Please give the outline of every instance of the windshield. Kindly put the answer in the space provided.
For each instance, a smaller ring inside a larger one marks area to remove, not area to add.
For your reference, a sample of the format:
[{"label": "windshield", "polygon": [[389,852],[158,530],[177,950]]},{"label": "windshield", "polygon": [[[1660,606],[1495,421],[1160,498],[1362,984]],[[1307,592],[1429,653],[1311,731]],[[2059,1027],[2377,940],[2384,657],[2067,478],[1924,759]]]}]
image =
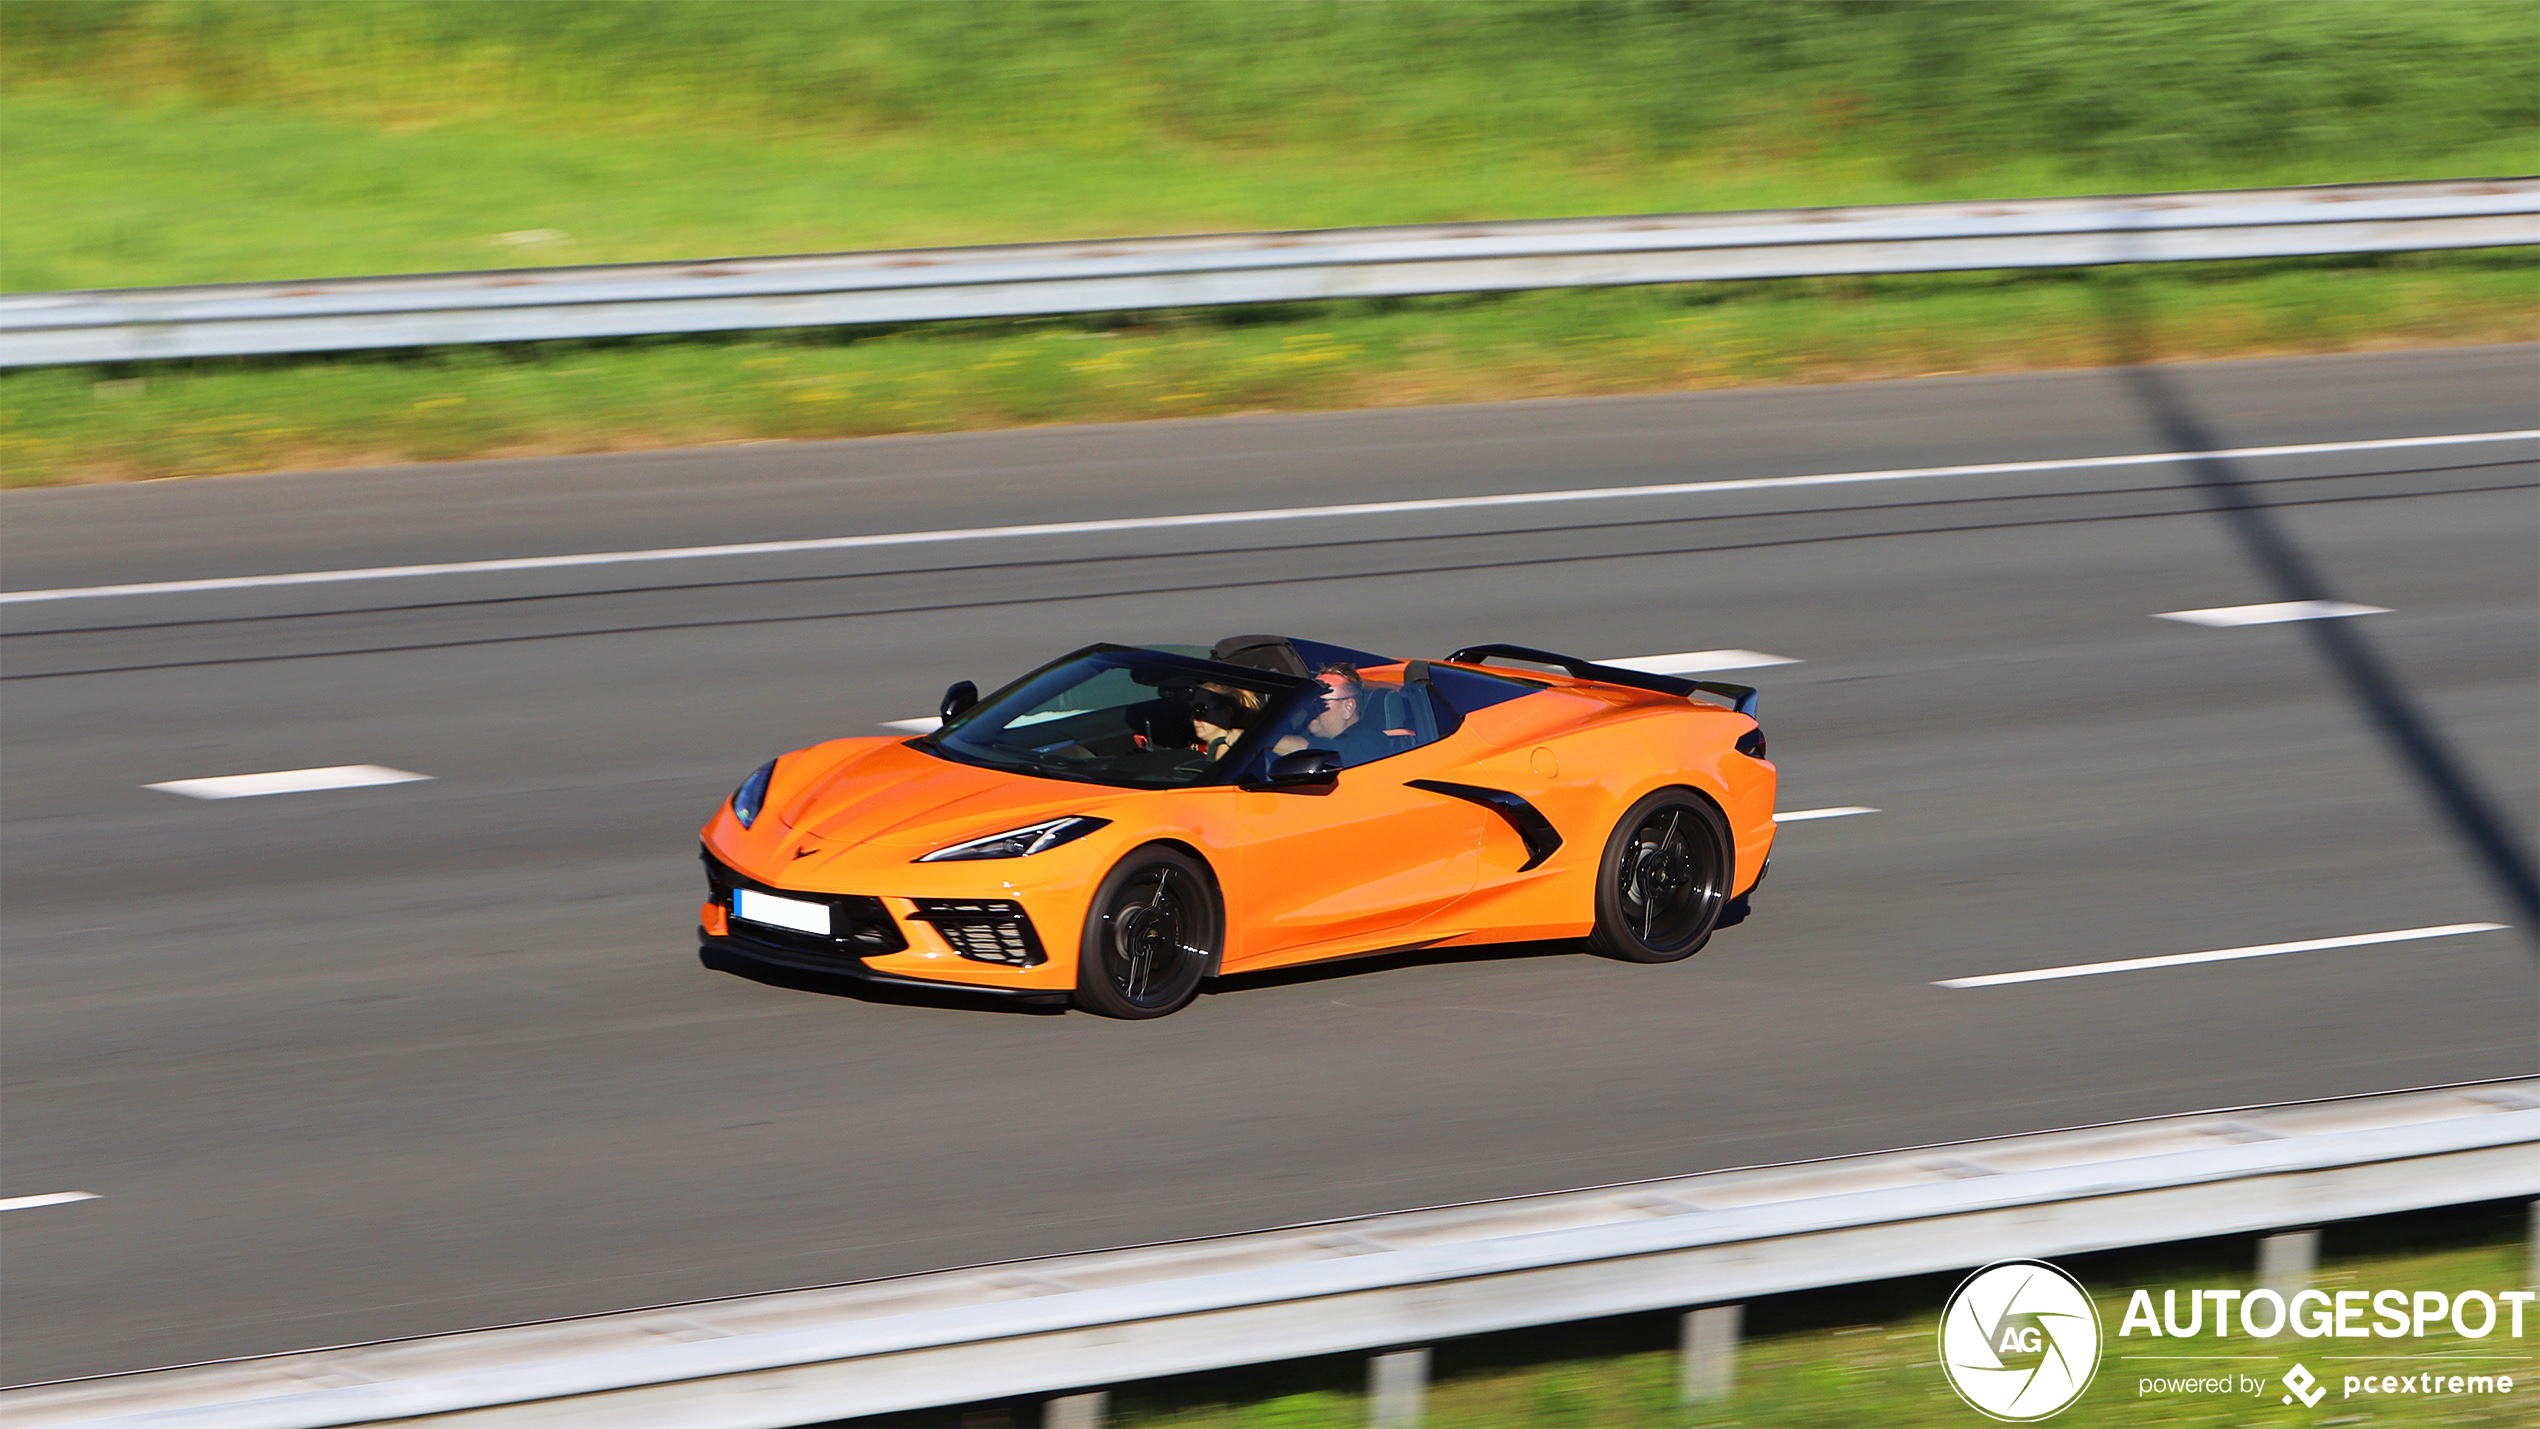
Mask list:
[{"label": "windshield", "polygon": [[1042,669],[984,700],[914,746],[950,759],[1047,777],[1134,788],[1169,788],[1223,781],[1266,730],[1265,712],[1276,709],[1301,682],[1291,677],[1151,650],[1096,645]]}]

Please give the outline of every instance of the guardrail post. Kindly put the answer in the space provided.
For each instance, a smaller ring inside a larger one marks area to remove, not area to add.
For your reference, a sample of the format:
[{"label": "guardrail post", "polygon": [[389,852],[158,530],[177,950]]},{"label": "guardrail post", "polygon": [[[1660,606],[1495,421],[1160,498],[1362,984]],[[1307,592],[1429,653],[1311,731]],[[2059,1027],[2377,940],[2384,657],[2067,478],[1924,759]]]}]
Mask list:
[{"label": "guardrail post", "polygon": [[2260,1238],[2258,1248],[2258,1278],[2263,1288],[2274,1291],[2288,1303],[2296,1292],[2308,1287],[2317,1266],[2320,1230],[2312,1228],[2270,1234]]},{"label": "guardrail post", "polygon": [[1108,1415],[1108,1391],[1091,1391],[1082,1393],[1052,1398],[1044,1402],[1041,1422],[1044,1429],[1103,1429]]},{"label": "guardrail post", "polygon": [[1422,1423],[1430,1357],[1427,1347],[1392,1352],[1372,1357],[1369,1362],[1369,1429],[1416,1429]]},{"label": "guardrail post", "polygon": [[1687,1313],[1682,1318],[1680,1400],[1687,1405],[1728,1399],[1733,1392],[1743,1306],[1734,1304],[1701,1308]]}]

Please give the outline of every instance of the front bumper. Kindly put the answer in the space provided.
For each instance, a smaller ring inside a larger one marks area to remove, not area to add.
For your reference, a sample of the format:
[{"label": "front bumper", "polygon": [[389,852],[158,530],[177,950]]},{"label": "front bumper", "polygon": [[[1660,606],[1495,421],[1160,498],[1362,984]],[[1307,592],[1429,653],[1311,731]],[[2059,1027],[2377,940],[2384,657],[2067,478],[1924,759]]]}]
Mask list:
[{"label": "front bumper", "polygon": [[751,936],[742,926],[729,926],[720,934],[700,924],[698,930],[701,958],[720,971],[739,971],[733,964],[751,965],[844,978],[871,985],[945,992],[974,992],[1036,1005],[1065,1005],[1070,999],[1066,991],[902,976],[873,970],[862,958],[811,952]]},{"label": "front bumper", "polygon": [[[700,947],[707,956],[894,986],[969,989],[1033,1002],[1066,1001],[1070,979],[1065,968],[1053,966],[1024,905],[1015,899],[876,896],[819,892],[770,884],[734,869],[709,848],[700,850],[708,882],[708,901],[700,910]],[[827,903],[833,910],[833,934],[823,935],[751,922],[732,914],[735,890],[753,889],[787,898]]]}]

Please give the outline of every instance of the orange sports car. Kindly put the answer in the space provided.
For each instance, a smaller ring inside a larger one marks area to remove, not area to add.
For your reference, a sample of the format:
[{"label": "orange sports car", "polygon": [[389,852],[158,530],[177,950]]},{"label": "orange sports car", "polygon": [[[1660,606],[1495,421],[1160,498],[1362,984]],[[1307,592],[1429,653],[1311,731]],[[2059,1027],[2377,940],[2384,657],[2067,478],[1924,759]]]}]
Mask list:
[{"label": "orange sports car", "polygon": [[1377,953],[1512,940],[1584,937],[1593,951],[1634,962],[1667,963],[1695,954],[1719,927],[1739,920],[1771,854],[1776,780],[1748,687],[1646,674],[1516,646],[1477,645],[1440,660],[1401,660],[1290,637],[1239,636],[1210,647],[1093,645],[1046,664],[981,700],[968,681],[945,693],[941,727],[919,738],[842,738],[780,756],[753,772],[701,830],[710,894],[699,929],[707,964],[736,971],[766,964],[887,983],[987,992],[1133,1019],[1183,1008],[1211,976]]}]

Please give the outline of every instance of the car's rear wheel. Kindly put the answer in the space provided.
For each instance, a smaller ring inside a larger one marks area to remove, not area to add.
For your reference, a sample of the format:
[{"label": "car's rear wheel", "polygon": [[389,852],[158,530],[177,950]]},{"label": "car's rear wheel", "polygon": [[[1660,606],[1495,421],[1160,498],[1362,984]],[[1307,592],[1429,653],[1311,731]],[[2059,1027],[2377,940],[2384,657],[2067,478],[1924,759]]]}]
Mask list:
[{"label": "car's rear wheel", "polygon": [[1223,927],[1222,910],[1212,881],[1198,861],[1175,849],[1158,845],[1139,849],[1120,862],[1104,880],[1090,906],[1079,952],[1075,1006],[1114,1018],[1139,1019],[1166,1016],[1193,1001],[1218,949]]},{"label": "car's rear wheel", "polygon": [[1720,922],[1734,874],[1734,849],[1724,817],[1710,801],[1690,789],[1670,788],[1643,797],[1618,821],[1600,862],[1591,950],[1606,956],[1643,963],[1672,962],[1698,953]]}]

